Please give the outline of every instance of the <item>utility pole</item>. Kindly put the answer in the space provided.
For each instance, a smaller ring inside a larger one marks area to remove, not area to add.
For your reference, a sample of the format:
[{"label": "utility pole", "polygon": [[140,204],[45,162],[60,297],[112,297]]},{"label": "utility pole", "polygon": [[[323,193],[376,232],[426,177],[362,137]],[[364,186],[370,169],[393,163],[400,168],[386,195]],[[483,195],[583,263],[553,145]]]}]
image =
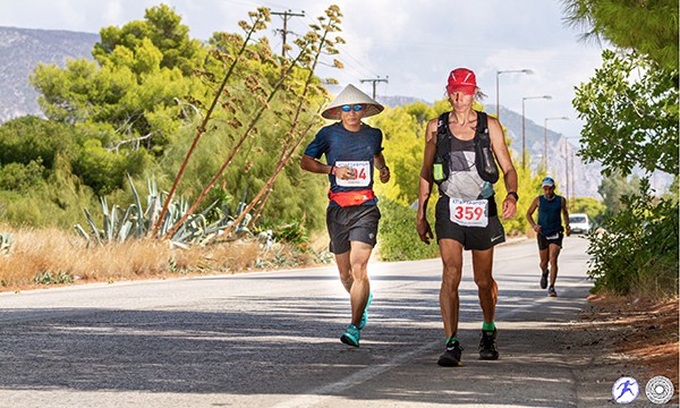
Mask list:
[{"label": "utility pole", "polygon": [[383,82],[388,83],[388,77],[389,79],[388,75],[386,78],[380,78],[380,77],[373,79],[361,79],[360,81],[361,83],[368,82],[372,82],[372,97],[375,101],[376,95],[376,84],[379,82]]},{"label": "utility pole", "polygon": [[285,57],[285,54],[287,35],[289,32],[287,28],[287,22],[290,17],[304,17],[305,15],[304,10],[300,13],[294,13],[290,10],[280,12],[271,12],[270,14],[274,15],[278,15],[283,17],[283,30],[275,30],[281,32],[282,36],[282,57]]},{"label": "utility pole", "polygon": [[565,145],[564,143],[565,149],[565,163],[566,193],[566,197],[568,201],[569,199],[569,189],[570,185],[569,180],[569,155],[568,142],[565,141]]}]

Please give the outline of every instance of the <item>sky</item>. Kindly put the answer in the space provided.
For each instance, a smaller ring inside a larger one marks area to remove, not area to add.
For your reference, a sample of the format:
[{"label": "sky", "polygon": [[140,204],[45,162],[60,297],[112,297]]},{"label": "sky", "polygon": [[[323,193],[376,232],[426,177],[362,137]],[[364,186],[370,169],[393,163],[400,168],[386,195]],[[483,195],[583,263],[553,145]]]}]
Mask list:
[{"label": "sky", "polygon": [[[342,86],[352,83],[371,96],[372,84],[361,79],[387,79],[376,84],[376,95],[417,97],[429,102],[444,99],[448,72],[457,67],[467,67],[476,72],[478,85],[487,96],[483,103],[495,106],[498,80],[500,105],[521,114],[524,101],[526,119],[542,126],[547,122],[548,128],[576,140],[583,125],[572,106],[575,87],[589,80],[601,64],[602,45],[581,42],[579,29],[567,26],[563,20],[563,6],[560,0],[296,0],[272,0],[23,0],[19,2],[0,1],[0,26],[76,31],[98,33],[103,26],[122,26],[133,20],[143,20],[145,9],[164,3],[172,7],[190,29],[190,37],[205,40],[215,31],[240,32],[238,20],[247,20],[247,13],[263,5],[275,12],[291,11],[304,17],[291,17],[288,21],[289,38],[304,34],[330,4],[338,5],[343,15],[340,36],[347,42],[339,47],[340,55],[334,56],[344,64],[344,70],[331,68],[332,58],[327,57],[317,72],[321,78],[336,78]],[[280,51],[283,39],[275,30],[283,28],[283,17],[273,15],[270,25],[265,32],[275,53]],[[531,69],[533,74],[503,72],[524,69]],[[536,98],[547,95],[552,99]],[[556,119],[567,116],[568,120]]]}]

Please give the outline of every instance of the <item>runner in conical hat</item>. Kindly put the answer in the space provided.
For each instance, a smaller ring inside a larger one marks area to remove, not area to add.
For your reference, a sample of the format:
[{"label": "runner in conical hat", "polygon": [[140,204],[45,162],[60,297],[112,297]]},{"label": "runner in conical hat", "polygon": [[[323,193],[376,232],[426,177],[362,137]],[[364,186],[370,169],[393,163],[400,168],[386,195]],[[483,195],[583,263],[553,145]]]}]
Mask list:
[{"label": "runner in conical hat", "polygon": [[322,117],[333,120],[340,120],[340,113],[343,107],[346,109],[351,109],[356,105],[364,105],[365,112],[364,112],[363,118],[375,115],[383,111],[384,107],[376,101],[351,84],[350,84],[345,87],[322,113]]},{"label": "runner in conical hat", "polygon": [[[327,228],[330,240],[329,249],[335,256],[341,283],[350,296],[351,321],[340,337],[341,342],[359,348],[361,333],[368,321],[368,309],[373,299],[367,268],[372,251],[377,242],[378,226],[381,215],[377,205],[378,200],[373,191],[374,178],[383,183],[389,182],[391,175],[383,154],[383,135],[381,130],[361,122],[364,117],[378,114],[385,108],[353,86],[349,84],[322,113],[323,118],[338,120],[321,128],[306,148],[301,159],[301,169],[327,176],[330,184],[328,195],[329,201],[326,213]],[[325,163],[320,160],[325,155]]]}]

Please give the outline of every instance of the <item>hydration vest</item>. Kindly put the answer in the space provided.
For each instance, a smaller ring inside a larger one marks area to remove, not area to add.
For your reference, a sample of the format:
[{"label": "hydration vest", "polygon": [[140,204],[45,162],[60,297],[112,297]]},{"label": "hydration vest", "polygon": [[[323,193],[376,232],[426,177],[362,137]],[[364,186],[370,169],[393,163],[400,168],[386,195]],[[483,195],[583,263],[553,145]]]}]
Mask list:
[{"label": "hydration vest", "polygon": [[[488,118],[485,112],[477,112],[477,122],[474,139],[475,153],[475,166],[480,177],[484,180],[493,184],[498,181],[499,175],[498,169],[491,150],[491,145],[488,127]],[[445,112],[439,116],[437,128],[436,152],[433,167],[433,178],[435,183],[439,185],[449,177],[449,166],[451,147],[451,134],[448,130],[448,120],[449,112]]]}]

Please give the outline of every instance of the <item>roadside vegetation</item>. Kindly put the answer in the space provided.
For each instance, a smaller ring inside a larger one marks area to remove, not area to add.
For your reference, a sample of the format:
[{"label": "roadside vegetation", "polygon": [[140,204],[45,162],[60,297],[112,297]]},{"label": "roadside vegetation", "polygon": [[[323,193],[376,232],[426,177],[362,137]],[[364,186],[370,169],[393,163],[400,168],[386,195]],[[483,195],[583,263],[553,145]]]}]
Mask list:
[{"label": "roadside vegetation", "polygon": [[[103,27],[93,51],[94,60],[70,60],[63,69],[55,65],[40,65],[31,76],[46,118],[20,117],[0,127],[0,290],[40,285],[170,276],[321,264],[332,258],[325,248],[326,178],[300,171],[300,149],[324,123],[318,113],[331,97],[323,86],[335,80],[316,76],[318,63],[343,68],[336,58],[342,13],[333,5],[279,57],[261,34],[269,25],[269,9],[262,8],[250,13],[240,33],[215,32],[206,44],[191,38],[180,17],[165,4],[147,9],[144,18],[119,27]],[[678,296],[678,79],[676,26],[673,48],[647,49],[663,42],[627,38],[625,34],[627,19],[607,20],[611,13],[599,9],[600,2],[564,1],[567,16],[574,24],[593,23],[592,31],[622,48],[603,52],[604,62],[591,81],[578,87],[574,104],[585,124],[579,155],[585,160],[602,162],[605,177],[599,191],[604,200],[578,197],[570,200],[571,212],[586,212],[601,228],[589,236],[592,261],[588,272],[595,282],[595,290],[663,297]],[[445,99],[430,106],[422,102],[389,109],[367,121],[383,130],[385,151],[393,177],[387,185],[375,184],[382,214],[378,256],[387,262],[438,257],[436,245],[424,246],[414,231],[416,201],[426,121],[451,108]],[[546,170],[517,166],[520,198],[535,197]],[[524,216],[531,200],[521,199],[517,218],[503,222],[509,236],[523,236],[531,232]],[[649,189],[649,176],[657,169],[677,176],[669,194],[662,195]],[[667,19],[658,19],[649,28],[650,38],[669,36]],[[677,4],[664,0],[661,15],[678,15]],[[496,184],[497,197],[505,197],[503,182]],[[632,6],[611,6],[627,15]]]},{"label": "roadside vegetation", "polygon": [[65,234],[63,230],[52,228],[33,229],[29,228],[17,229],[3,225],[4,237],[11,236],[11,245],[5,248],[0,256],[0,290],[16,290],[46,286],[99,282],[113,283],[126,280],[164,278],[220,273],[230,274],[269,268],[296,267],[323,263],[313,253],[295,245],[274,243],[265,239],[244,239],[205,246],[192,246],[181,250],[173,247],[170,243],[146,238],[95,246],[91,246],[79,236]]},{"label": "roadside vegetation", "polygon": [[[603,63],[590,81],[577,87],[574,105],[585,125],[581,133],[580,156],[587,161],[602,163],[605,179],[600,189],[606,208],[602,223],[603,233],[590,235],[591,264],[588,273],[595,282],[594,292],[609,291],[618,294],[657,298],[678,297],[678,249],[679,245],[678,222],[679,107],[678,32],[678,2],[673,0],[665,0],[653,3],[617,3],[601,1],[563,0],[568,20],[591,37],[610,42],[620,48],[603,51]],[[666,195],[651,190],[649,180],[655,171],[662,171],[675,176],[675,181]],[[643,176],[633,176],[635,169]]]}]

